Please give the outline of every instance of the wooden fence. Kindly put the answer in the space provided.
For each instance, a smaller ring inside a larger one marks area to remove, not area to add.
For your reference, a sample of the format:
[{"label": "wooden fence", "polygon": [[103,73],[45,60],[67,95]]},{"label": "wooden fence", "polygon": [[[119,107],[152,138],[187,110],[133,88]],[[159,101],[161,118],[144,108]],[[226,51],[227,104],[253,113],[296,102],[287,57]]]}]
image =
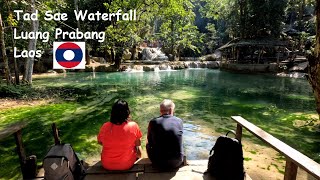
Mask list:
[{"label": "wooden fence", "polygon": [[264,142],[266,143],[286,157],[286,163],[284,176],[284,180],[295,180],[297,176],[297,171],[298,167],[301,168],[316,178],[320,180],[320,164],[319,164],[303,154],[289,146],[283,142],[256,126],[240,116],[234,116],[230,117],[237,123],[236,135],[237,139],[241,140],[242,134],[242,128],[244,128]]}]

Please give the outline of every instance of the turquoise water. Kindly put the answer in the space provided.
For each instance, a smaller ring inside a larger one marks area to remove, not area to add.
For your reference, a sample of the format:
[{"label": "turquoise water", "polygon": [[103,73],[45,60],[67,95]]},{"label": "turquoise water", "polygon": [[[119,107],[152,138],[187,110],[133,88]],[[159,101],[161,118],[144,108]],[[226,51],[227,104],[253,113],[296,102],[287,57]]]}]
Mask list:
[{"label": "turquoise water", "polygon": [[[42,79],[35,80],[34,83],[39,86],[61,86],[70,85],[71,81],[74,86],[110,86],[114,89],[108,91],[116,92],[116,98],[120,97],[128,100],[132,108],[133,116],[138,121],[143,121],[143,125],[151,118],[158,115],[158,105],[162,99],[167,98],[173,99],[176,104],[176,115],[182,118],[186,121],[194,125],[200,124],[203,126],[208,126],[212,129],[212,133],[218,135],[225,132],[230,129],[234,129],[234,123],[230,120],[230,116],[235,115],[240,115],[272,134],[316,160],[320,162],[318,145],[319,141],[319,127],[310,127],[307,123],[310,119],[309,114],[315,114],[315,104],[310,86],[305,79],[282,78],[269,75],[259,75],[237,74],[217,70],[201,69],[189,69],[178,71],[148,72],[126,73],[96,73],[93,77],[93,73],[73,74],[69,74],[65,77],[58,78]],[[302,126],[293,126],[298,122],[302,122]],[[106,92],[102,92],[97,96],[104,96]],[[198,156],[191,156],[197,159]],[[296,143],[298,139],[300,143]]]},{"label": "turquoise water", "polygon": [[[29,126],[23,130],[27,154],[36,154],[40,162],[53,141],[50,131],[50,124],[55,121],[60,129],[63,142],[71,143],[76,150],[85,158],[90,157],[99,157],[100,146],[96,142],[96,136],[100,127],[109,117],[111,106],[116,99],[122,98],[128,101],[132,113],[132,117],[139,125],[144,135],[142,144],[145,144],[145,138],[148,122],[151,118],[159,116],[159,103],[166,98],[173,99],[176,105],[175,115],[184,120],[184,140],[188,159],[200,159],[207,158],[208,152],[218,135],[224,134],[231,129],[235,130],[236,125],[229,116],[240,115],[318,162],[320,162],[319,137],[319,126],[315,122],[315,104],[311,89],[306,79],[298,79],[278,77],[270,75],[259,75],[237,74],[217,70],[203,69],[186,69],[188,70],[170,71],[126,73],[72,73],[43,77],[34,78],[34,88],[65,88],[61,93],[65,100],[55,101],[51,104],[34,107],[29,107],[0,111],[0,128],[16,121],[29,121]],[[19,166],[14,151],[14,142],[12,137],[0,142],[0,158],[4,161],[0,162],[0,178],[5,174],[7,178],[14,177],[19,170]],[[245,132],[244,137],[262,145],[260,140]],[[75,91],[79,93],[75,96],[68,97]]]}]

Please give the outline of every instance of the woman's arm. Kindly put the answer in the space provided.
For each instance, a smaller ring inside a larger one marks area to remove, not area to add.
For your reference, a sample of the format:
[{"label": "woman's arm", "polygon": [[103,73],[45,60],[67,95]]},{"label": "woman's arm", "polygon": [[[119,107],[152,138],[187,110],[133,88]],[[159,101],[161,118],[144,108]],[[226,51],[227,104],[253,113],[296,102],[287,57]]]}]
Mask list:
[{"label": "woman's arm", "polygon": [[137,158],[141,158],[142,154],[141,141],[142,140],[138,139],[135,141],[136,154]]}]

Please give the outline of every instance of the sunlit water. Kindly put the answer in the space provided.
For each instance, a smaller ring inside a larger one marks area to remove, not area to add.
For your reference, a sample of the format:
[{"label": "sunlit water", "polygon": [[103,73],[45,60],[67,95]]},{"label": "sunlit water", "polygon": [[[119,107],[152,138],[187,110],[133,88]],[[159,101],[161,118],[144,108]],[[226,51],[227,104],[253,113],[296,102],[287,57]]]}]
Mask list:
[{"label": "sunlit water", "polygon": [[319,137],[319,128],[304,122],[310,121],[310,114],[315,114],[315,104],[310,86],[306,80],[280,77],[269,75],[258,75],[236,74],[217,70],[201,69],[188,69],[190,70],[147,72],[97,73],[76,73],[70,73],[65,75],[34,79],[35,86],[108,86],[106,90],[99,89],[95,96],[98,105],[106,96],[113,100],[120,98],[126,99],[129,103],[132,113],[133,119],[137,121],[145,134],[147,123],[151,118],[159,115],[159,103],[165,98],[173,99],[176,104],[176,115],[184,120],[184,141],[188,159],[202,159],[207,158],[217,136],[235,128],[235,124],[229,117],[233,115],[240,115],[312,158],[320,162]]}]

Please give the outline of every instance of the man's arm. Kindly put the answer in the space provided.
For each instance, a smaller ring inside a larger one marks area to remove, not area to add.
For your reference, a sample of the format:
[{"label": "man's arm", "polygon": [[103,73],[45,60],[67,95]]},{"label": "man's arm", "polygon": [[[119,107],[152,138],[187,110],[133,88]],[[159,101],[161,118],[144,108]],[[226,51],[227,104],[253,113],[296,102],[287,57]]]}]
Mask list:
[{"label": "man's arm", "polygon": [[147,146],[152,147],[153,143],[152,136],[153,131],[152,130],[152,119],[149,123],[148,128],[147,137],[147,141],[146,142]]}]

